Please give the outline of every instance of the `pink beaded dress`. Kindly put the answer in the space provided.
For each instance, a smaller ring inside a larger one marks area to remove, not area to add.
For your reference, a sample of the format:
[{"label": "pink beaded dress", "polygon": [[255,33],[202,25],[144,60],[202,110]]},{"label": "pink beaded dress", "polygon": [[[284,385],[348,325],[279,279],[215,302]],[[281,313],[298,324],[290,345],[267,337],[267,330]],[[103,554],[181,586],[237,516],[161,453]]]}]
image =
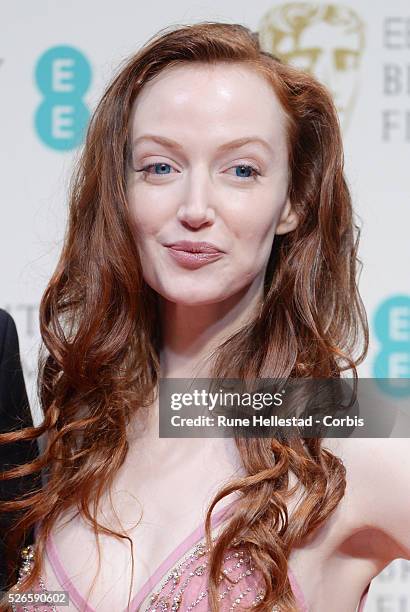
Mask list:
[{"label": "pink beaded dress", "polygon": [[[206,545],[204,524],[202,524],[179,545],[161,564],[134,596],[128,608],[120,612],[205,612],[209,610],[207,602],[207,576],[208,552]],[[239,542],[225,557],[220,582],[219,591],[220,609],[224,612],[233,611],[255,605],[264,594],[258,583],[257,574],[250,558]],[[64,567],[53,538],[49,537],[46,546],[47,557],[63,590],[68,592],[70,601],[80,612],[98,612],[96,608],[91,607],[77,589]],[[13,612],[56,612],[67,610],[66,607],[50,604],[12,605]],[[300,612],[314,612],[308,608],[301,590],[293,573],[289,567],[288,576]],[[214,530],[228,517],[234,502],[228,505],[212,515],[212,535],[215,540]],[[35,545],[24,551],[25,558],[20,569],[20,578],[29,572],[35,552]],[[363,612],[370,584],[361,596],[357,612]],[[47,586],[41,576],[36,590],[47,593]],[[223,574],[229,576],[232,582],[223,579]],[[278,610],[275,605],[271,612]]]}]

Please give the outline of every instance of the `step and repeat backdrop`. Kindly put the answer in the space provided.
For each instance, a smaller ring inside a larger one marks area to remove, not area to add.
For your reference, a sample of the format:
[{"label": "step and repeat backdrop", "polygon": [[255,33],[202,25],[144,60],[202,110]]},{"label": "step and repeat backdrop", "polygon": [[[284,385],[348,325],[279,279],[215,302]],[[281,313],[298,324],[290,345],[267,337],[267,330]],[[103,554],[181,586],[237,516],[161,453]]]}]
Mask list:
[{"label": "step and repeat backdrop", "polygon": [[[87,122],[104,88],[119,64],[158,30],[171,24],[186,24],[204,20],[239,22],[259,32],[263,48],[316,75],[333,93],[344,135],[346,176],[352,192],[357,221],[361,227],[360,261],[364,262],[359,284],[371,327],[369,356],[359,368],[361,377],[410,379],[410,54],[410,0],[377,1],[357,0],[353,3],[289,2],[234,0],[196,2],[191,0],[140,2],[129,0],[106,1],[2,0],[0,48],[1,198],[0,240],[1,281],[0,306],[12,314],[18,327],[22,361],[35,423],[42,419],[35,392],[36,363],[39,345],[38,304],[54,267],[62,244],[67,210],[67,189],[73,164],[81,147]],[[365,612],[410,612],[410,562],[395,560],[373,583]]]}]

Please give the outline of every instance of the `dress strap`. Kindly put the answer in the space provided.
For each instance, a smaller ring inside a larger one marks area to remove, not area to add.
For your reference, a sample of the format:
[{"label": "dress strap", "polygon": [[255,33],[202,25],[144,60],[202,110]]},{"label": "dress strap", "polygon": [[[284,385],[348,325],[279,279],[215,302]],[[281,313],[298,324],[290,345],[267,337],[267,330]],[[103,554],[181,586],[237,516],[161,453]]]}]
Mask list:
[{"label": "dress strap", "polygon": [[292,591],[296,599],[300,612],[309,612],[308,609],[303,592],[297,580],[295,575],[288,564],[288,575],[289,581],[291,585]]}]

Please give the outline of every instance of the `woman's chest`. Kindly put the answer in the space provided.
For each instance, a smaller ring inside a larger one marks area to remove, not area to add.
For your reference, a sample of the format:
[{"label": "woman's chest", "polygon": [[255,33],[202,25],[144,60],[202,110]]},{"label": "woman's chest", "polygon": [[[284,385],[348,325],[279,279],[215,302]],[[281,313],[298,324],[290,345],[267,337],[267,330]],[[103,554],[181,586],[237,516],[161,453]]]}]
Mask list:
[{"label": "woman's chest", "polygon": [[[94,588],[88,599],[90,606],[100,612],[126,609],[129,591],[133,600],[150,581],[152,589],[165,572],[193,548],[204,532],[204,523],[207,507],[223,483],[231,480],[238,472],[239,468],[230,449],[226,450],[226,442],[220,441],[203,450],[202,456],[193,452],[190,461],[176,461],[174,456],[166,465],[152,458],[144,458],[130,455],[114,481],[111,495],[104,495],[97,515],[99,523],[106,528],[127,535],[129,539],[112,537],[107,534],[100,534],[101,565],[98,572],[98,549],[92,527],[78,514],[66,523],[68,516],[60,518],[52,531],[52,537],[49,541],[47,557],[44,561],[43,575],[49,589],[61,589],[57,569],[60,561],[65,574],[83,597],[87,599],[89,590],[94,581]],[[222,515],[224,510],[235,498],[236,494],[225,497],[215,508],[213,516]]]},{"label": "woman's chest", "polygon": [[[132,602],[145,601],[148,595],[157,592],[161,593],[161,585],[173,569],[178,569],[180,585],[187,590],[185,597],[194,601],[198,593],[194,596],[195,588],[199,593],[204,589],[203,572],[207,562],[206,557],[191,559],[197,541],[203,541],[204,529],[200,522],[191,520],[187,512],[175,525],[175,530],[164,516],[163,521],[142,521],[130,535],[134,552],[134,572],[133,576],[130,550],[125,539],[118,541],[107,536],[101,536],[101,568],[97,575],[98,559],[97,548],[91,531],[80,521],[75,520],[53,539],[63,568],[78,593],[94,609],[102,612],[126,609],[128,593]],[[310,544],[292,552],[289,565],[301,585],[306,601],[310,601],[315,612],[326,612],[329,608],[329,598],[339,591],[335,612],[353,612],[362,591],[362,584],[366,579],[366,567],[352,557],[350,563],[340,562],[341,547],[335,542],[344,540],[341,536],[335,538],[334,534],[321,532],[314,538]],[[236,574],[231,575],[239,580],[239,587],[249,585],[247,572],[252,580],[252,562],[244,558],[235,559],[228,553],[223,567],[231,571],[236,567]],[[60,590],[61,580],[56,573],[56,558],[50,555],[45,564],[45,581],[49,589]],[[345,529],[345,543],[349,543],[349,533],[346,525],[339,521],[338,531]],[[250,592],[254,597],[258,588],[251,588]],[[224,514],[220,509],[213,516]],[[88,592],[94,580],[94,590]],[[194,587],[194,592],[189,592],[190,587]]]},{"label": "woman's chest", "polygon": [[[150,583],[147,593],[155,589],[160,578],[191,550],[203,534],[203,523],[209,503],[224,484],[241,472],[231,448],[223,458],[222,447],[212,446],[213,451],[199,455],[192,453],[192,461],[177,462],[174,457],[163,468],[158,458],[130,457],[125,469],[119,471],[112,488],[112,495],[103,498],[98,514],[98,522],[107,528],[126,534],[129,539],[112,537],[107,534],[100,535],[101,564],[98,572],[98,549],[92,528],[78,515],[65,525],[61,519],[52,531],[56,552],[66,575],[79,593],[96,611],[126,610],[129,592],[132,601]],[[302,546],[291,552],[289,564],[299,581],[307,600],[312,603],[315,612],[328,611],[328,597],[340,590],[338,602],[341,612],[354,611],[353,601],[357,602],[369,576],[375,571],[366,546],[366,537],[372,537],[370,533],[363,535],[362,531],[366,526],[365,517],[356,511],[361,503],[359,490],[348,486],[345,495],[333,516]],[[44,574],[48,589],[59,590],[61,582],[56,574],[56,564],[52,557],[45,559]],[[235,495],[231,495],[216,506],[213,516],[235,499]],[[360,533],[362,538],[359,549],[366,552],[365,559],[354,553]]]}]

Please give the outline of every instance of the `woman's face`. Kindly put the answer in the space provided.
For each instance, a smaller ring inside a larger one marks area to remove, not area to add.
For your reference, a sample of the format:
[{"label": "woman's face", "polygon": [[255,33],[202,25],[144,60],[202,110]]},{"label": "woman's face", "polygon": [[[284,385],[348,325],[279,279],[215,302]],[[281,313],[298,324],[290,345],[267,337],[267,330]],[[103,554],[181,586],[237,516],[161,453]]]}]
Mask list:
[{"label": "woman's face", "polygon": [[[204,64],[185,64],[167,69],[143,87],[132,109],[129,132],[131,159],[127,172],[127,194],[136,242],[140,253],[144,277],[147,283],[164,298],[173,302],[193,305],[219,302],[250,286],[261,289],[275,233],[285,233],[293,229],[297,221],[288,199],[288,156],[284,113],[273,90],[263,77],[244,65],[220,63],[212,66]],[[168,246],[181,241],[212,243],[218,252],[190,254],[189,249],[197,250],[198,244]]]}]

